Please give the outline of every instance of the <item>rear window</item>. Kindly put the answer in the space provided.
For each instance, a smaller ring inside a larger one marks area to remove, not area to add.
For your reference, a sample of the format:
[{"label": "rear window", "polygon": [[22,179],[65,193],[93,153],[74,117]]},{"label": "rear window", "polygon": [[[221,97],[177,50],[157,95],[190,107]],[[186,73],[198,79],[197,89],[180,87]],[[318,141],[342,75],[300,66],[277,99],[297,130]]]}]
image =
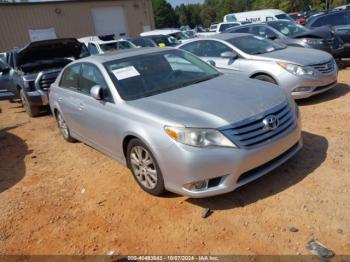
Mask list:
[{"label": "rear window", "polygon": [[346,17],[346,12],[342,12],[340,13],[336,13],[327,15],[320,17],[316,17],[312,23],[311,26],[313,27],[317,27],[325,25],[337,26],[342,25],[348,24]]},{"label": "rear window", "polygon": [[275,17],[280,20],[283,19],[287,20],[294,21],[291,17],[288,16],[290,15],[284,14],[279,14],[281,15],[276,15]]}]

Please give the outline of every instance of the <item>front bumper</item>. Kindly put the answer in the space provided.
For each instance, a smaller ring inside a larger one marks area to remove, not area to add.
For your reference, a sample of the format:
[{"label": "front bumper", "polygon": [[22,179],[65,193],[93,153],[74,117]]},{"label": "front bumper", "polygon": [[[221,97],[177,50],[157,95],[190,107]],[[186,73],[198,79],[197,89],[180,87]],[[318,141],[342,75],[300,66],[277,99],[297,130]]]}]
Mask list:
[{"label": "front bumper", "polygon": [[[286,161],[296,153],[302,147],[301,130],[301,122],[299,117],[297,124],[290,129],[266,144],[252,149],[237,148],[199,148],[182,145],[177,143],[168,148],[166,154],[162,154],[160,161],[166,189],[172,192],[196,198],[213,196],[229,192],[266,174]],[[212,180],[221,177],[220,182],[213,186],[200,191],[191,191],[183,187],[183,185],[197,181],[204,180]]]},{"label": "front bumper", "polygon": [[290,73],[286,72],[283,76],[281,74],[279,81],[280,86],[288,91],[294,99],[302,99],[310,97],[317,94],[325,92],[330,89],[337,85],[338,69],[336,68],[331,72],[327,74],[319,74],[313,77],[296,76]]},{"label": "front bumper", "polygon": [[48,93],[46,91],[40,90],[37,90],[29,92],[26,93],[28,101],[31,106],[45,106],[49,105]]},{"label": "front bumper", "polygon": [[303,99],[308,98],[315,95],[325,92],[333,88],[337,85],[337,81],[334,82],[328,85],[322,86],[313,87],[309,87],[304,91],[297,91],[292,92],[292,97],[295,99]]}]

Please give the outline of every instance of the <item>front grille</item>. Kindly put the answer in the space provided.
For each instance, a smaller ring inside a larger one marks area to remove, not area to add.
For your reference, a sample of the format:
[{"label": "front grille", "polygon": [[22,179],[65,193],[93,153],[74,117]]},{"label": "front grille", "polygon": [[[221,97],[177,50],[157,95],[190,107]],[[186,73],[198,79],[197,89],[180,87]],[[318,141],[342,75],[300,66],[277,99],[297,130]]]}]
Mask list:
[{"label": "front grille", "polygon": [[55,71],[53,72],[47,72],[41,73],[36,81],[37,87],[38,88],[45,91],[49,90],[49,89],[51,85],[56,79],[59,73],[60,72]]},{"label": "front grille", "polygon": [[[236,144],[240,147],[245,148],[250,148],[264,143],[282,134],[295,125],[295,120],[291,111],[290,107],[288,103],[283,103],[270,110],[265,112],[258,116],[247,119],[231,125],[230,127],[222,130],[223,133]],[[270,130],[266,129],[264,125],[263,121],[266,117],[271,115],[276,116],[278,120],[279,124],[276,129]]]},{"label": "front grille", "polygon": [[313,65],[312,67],[319,72],[323,74],[327,74],[331,72],[335,69],[335,64],[333,60],[330,60],[329,62],[321,64]]}]

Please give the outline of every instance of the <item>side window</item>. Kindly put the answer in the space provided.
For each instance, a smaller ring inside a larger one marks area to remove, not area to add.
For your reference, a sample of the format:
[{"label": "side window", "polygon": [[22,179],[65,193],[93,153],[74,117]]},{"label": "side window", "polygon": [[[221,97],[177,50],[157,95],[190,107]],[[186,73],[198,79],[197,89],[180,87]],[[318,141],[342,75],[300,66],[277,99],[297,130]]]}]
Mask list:
[{"label": "side window", "polygon": [[273,17],[269,16],[267,16],[266,19],[266,21],[273,21],[275,19]]},{"label": "side window", "polygon": [[345,12],[346,25],[350,25],[350,10],[348,11]]},{"label": "side window", "polygon": [[98,52],[97,48],[95,44],[89,43],[88,46],[89,51],[91,55],[99,54],[98,53]]},{"label": "side window", "polygon": [[342,12],[338,14],[333,14],[328,16],[326,20],[328,24],[333,26],[344,25],[346,24],[345,17],[345,12]]},{"label": "side window", "polygon": [[252,26],[252,31],[251,33],[255,35],[260,36],[265,38],[269,36],[276,36],[276,34],[271,30],[270,29],[263,26],[254,26],[253,28]]},{"label": "side window", "polygon": [[83,64],[82,67],[82,72],[79,84],[79,88],[81,92],[89,95],[90,91],[93,86],[98,85],[104,88],[106,87],[106,85],[102,75],[98,69],[95,66],[87,64]]},{"label": "side window", "polygon": [[208,57],[220,57],[223,52],[227,52],[227,51],[231,52],[233,50],[221,42],[215,41],[203,41],[202,47],[203,52],[203,56]]},{"label": "side window", "polygon": [[240,28],[233,31],[233,32],[238,33],[249,33],[249,29],[251,28],[247,27],[242,27],[244,28]]},{"label": "side window", "polygon": [[74,65],[69,67],[64,70],[60,83],[60,86],[66,88],[74,89],[78,89],[79,81],[79,79],[81,64],[76,64]]},{"label": "side window", "polygon": [[187,44],[182,47],[182,49],[183,49],[194,54],[198,56],[201,56],[202,55],[201,48],[201,41],[195,41],[197,42]]}]

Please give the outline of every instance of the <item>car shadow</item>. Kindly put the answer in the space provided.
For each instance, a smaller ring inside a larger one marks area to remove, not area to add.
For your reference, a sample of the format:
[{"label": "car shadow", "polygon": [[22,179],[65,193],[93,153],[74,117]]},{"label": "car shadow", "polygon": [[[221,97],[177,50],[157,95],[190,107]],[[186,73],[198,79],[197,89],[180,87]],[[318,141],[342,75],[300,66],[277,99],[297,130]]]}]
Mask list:
[{"label": "car shadow", "polygon": [[319,167],[326,158],[328,147],[328,142],[325,137],[307,132],[303,132],[304,147],[299,152],[285,163],[270,173],[230,193],[213,197],[200,199],[188,198],[186,201],[192,204],[205,208],[209,208],[213,210],[223,210],[246,206],[253,203],[281,192],[303,180],[305,177]]},{"label": "car shadow", "polygon": [[20,125],[15,126],[6,128],[0,130],[0,187],[0,193],[4,192],[22,180],[25,175],[25,171],[26,171],[24,159],[26,155],[33,153],[31,150],[28,150],[28,146],[23,139],[7,131],[16,128]]},{"label": "car shadow", "polygon": [[346,84],[342,83],[339,83],[338,85],[331,89],[325,92],[306,99],[296,100],[297,104],[300,106],[304,106],[316,104],[321,103],[327,101],[333,100],[346,95],[350,92],[350,86]]}]

